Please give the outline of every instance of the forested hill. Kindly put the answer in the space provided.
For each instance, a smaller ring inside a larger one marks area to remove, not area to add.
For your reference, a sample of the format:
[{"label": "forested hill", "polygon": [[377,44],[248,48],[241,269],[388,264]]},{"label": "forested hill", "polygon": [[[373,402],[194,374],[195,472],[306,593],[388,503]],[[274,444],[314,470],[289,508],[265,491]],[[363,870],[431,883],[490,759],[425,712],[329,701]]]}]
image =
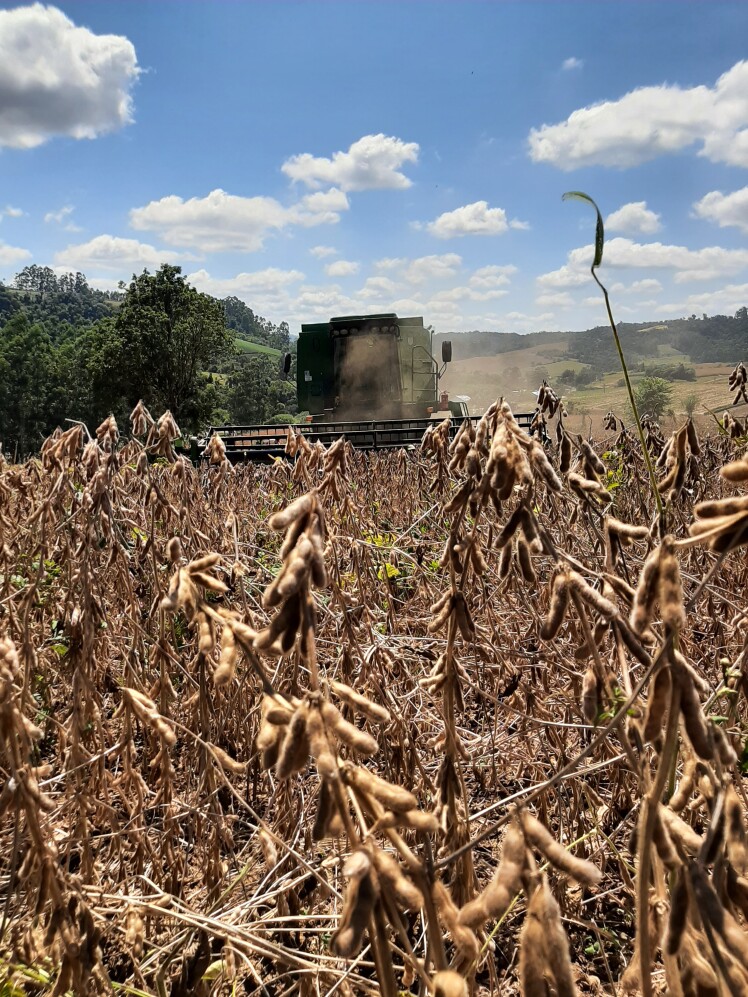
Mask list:
[{"label": "forested hill", "polygon": [[[49,267],[31,265],[23,269],[8,286],[0,283],[0,329],[16,313],[23,311],[31,324],[41,326],[54,344],[64,341],[81,329],[108,317],[114,317],[125,296],[126,286],[122,281],[118,291],[102,291],[91,287],[83,273],[70,273],[59,275]],[[237,297],[232,296],[222,300],[226,327],[243,343],[252,343],[280,351],[289,349],[290,331],[286,321],[277,325],[254,313],[252,309]]]},{"label": "forested hill", "polygon": [[261,317],[236,297],[220,301],[191,287],[178,268],[164,264],[156,273],[144,272],[112,292],[93,289],[82,273],[58,275],[49,267],[29,266],[17,275],[10,286],[0,285],[0,448],[16,456],[37,451],[45,436],[71,419],[83,422],[93,431],[110,412],[124,429],[133,406],[141,399],[156,417],[169,408],[183,431],[196,432],[221,422],[292,421],[295,414],[295,371],[284,374],[282,354],[293,347],[286,322],[277,325]]},{"label": "forested hill", "polygon": [[50,268],[30,266],[17,275],[12,285],[8,287],[0,283],[0,328],[17,313],[23,312],[32,324],[41,326],[54,343],[64,339],[79,327],[90,325],[112,314],[117,303],[124,295],[120,292],[105,292],[91,288],[82,273],[57,275]]},{"label": "forested hill", "polygon": [[534,346],[556,343],[565,336],[575,334],[554,332],[541,332],[525,334],[478,331],[471,331],[462,333],[439,333],[434,336],[435,357],[440,355],[442,341],[447,339],[452,341],[454,360],[460,360],[483,356],[493,356]]},{"label": "forested hill", "polygon": [[[748,356],[748,308],[743,307],[733,316],[720,315],[684,318],[655,323],[620,323],[618,329],[626,356],[634,362],[671,354],[684,355],[695,363],[711,362],[734,363]],[[609,326],[600,326],[585,331],[571,332],[541,332],[524,335],[513,333],[479,332],[440,334],[435,337],[437,356],[443,339],[452,339],[454,360],[460,360],[483,356],[491,356],[553,343],[559,359],[567,358],[587,365],[595,371],[615,370],[618,362],[614,343]]]}]

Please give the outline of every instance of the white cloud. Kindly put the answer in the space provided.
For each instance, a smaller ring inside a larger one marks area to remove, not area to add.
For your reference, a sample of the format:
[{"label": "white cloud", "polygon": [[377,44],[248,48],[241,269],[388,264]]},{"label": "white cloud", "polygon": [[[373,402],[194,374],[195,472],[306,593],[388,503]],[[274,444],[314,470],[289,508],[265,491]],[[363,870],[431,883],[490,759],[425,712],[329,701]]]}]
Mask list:
[{"label": "white cloud", "polygon": [[[444,330],[484,328],[483,319],[485,302],[497,302],[509,294],[508,286],[517,269],[514,265],[488,265],[465,273],[461,256],[452,252],[413,258],[386,258],[375,261],[371,266],[370,273],[356,291],[343,291],[344,281],[305,285],[291,291],[282,303],[278,298],[276,310],[263,312],[277,318],[283,317],[297,322],[328,318],[333,314],[357,314],[391,310],[401,315],[423,315],[425,320]],[[331,262],[325,269],[329,278],[344,278],[350,274],[349,260]],[[257,295],[253,295],[249,303],[259,308]]]},{"label": "white cloud", "polygon": [[660,215],[647,208],[645,201],[627,203],[607,217],[605,221],[606,230],[635,234],[652,234],[660,230]]},{"label": "white cloud", "polygon": [[391,271],[400,268],[408,262],[405,258],[383,258],[374,262],[374,268],[378,270]]},{"label": "white cloud", "polygon": [[0,209],[0,220],[2,217],[17,218],[21,217],[26,213],[21,209],[10,205],[6,205],[4,209]]},{"label": "white cloud", "polygon": [[121,128],[132,121],[131,89],[140,72],[134,47],[126,37],[112,35],[98,35],[86,28],[77,26],[57,8],[38,4],[0,11],[0,146],[24,149],[33,148],[56,136],[66,136],[78,139],[91,138]]},{"label": "white cloud", "polygon": [[504,287],[510,283],[510,277],[517,272],[517,267],[511,264],[502,266],[496,265],[490,265],[480,268],[473,273],[469,280],[469,284],[473,287],[488,288]]},{"label": "white cloud", "polygon": [[468,299],[470,298],[471,290],[465,286],[459,286],[439,291],[433,296],[434,300],[443,303],[452,303]]},{"label": "white cloud", "polygon": [[405,163],[416,163],[420,146],[416,143],[409,143],[381,134],[367,135],[352,144],[346,152],[336,151],[331,158],[315,157],[308,152],[291,157],[280,168],[294,182],[300,181],[312,189],[331,184],[345,192],[375,189],[403,189],[411,186],[412,181],[399,170]]},{"label": "white cloud", "polygon": [[316,258],[321,259],[336,255],[338,251],[333,247],[322,245],[318,245],[310,248],[309,253]]},{"label": "white cloud", "polygon": [[573,305],[574,301],[570,293],[566,292],[560,292],[558,293],[548,293],[537,296],[536,300],[536,304],[543,308],[567,307]]},{"label": "white cloud", "polygon": [[563,265],[560,269],[540,275],[536,278],[536,282],[542,287],[564,288],[569,287],[580,286],[586,283],[590,278],[589,270],[584,272],[577,270],[573,270],[567,265]]},{"label": "white cloud", "polygon": [[343,191],[335,187],[332,187],[326,191],[320,191],[304,196],[301,200],[299,210],[291,208],[292,217],[296,210],[299,223],[306,226],[327,223],[337,223],[340,218],[340,212],[347,210],[350,206],[347,196]]},{"label": "white cloud", "polygon": [[391,300],[398,288],[397,284],[389,278],[382,276],[368,277],[363,287],[358,293],[358,297],[367,300],[375,299],[388,301]]},{"label": "white cloud", "polygon": [[335,314],[345,314],[355,311],[355,303],[351,297],[343,294],[340,285],[334,284],[326,286],[312,285],[302,286],[292,305],[300,316],[324,317],[328,318]]},{"label": "white cloud", "polygon": [[[748,249],[731,250],[716,246],[693,250],[683,246],[663,244],[659,242],[639,243],[623,237],[617,237],[606,242],[602,268],[641,269],[645,270],[662,269],[674,271],[674,282],[679,283],[710,280],[738,273],[748,268]],[[560,270],[539,278],[540,283],[550,284],[549,276],[557,280],[568,279],[568,284],[557,283],[552,286],[572,286],[583,283],[584,269],[588,270],[593,258],[594,248],[590,245],[572,250],[568,256],[568,264]]]},{"label": "white cloud", "polygon": [[469,235],[498,235],[506,232],[509,227],[525,227],[526,223],[509,221],[503,208],[490,208],[484,199],[444,213],[426,226],[427,231],[438,238],[447,239]]},{"label": "white cloud", "polygon": [[452,288],[446,289],[436,292],[432,300],[442,304],[463,301],[483,302],[490,300],[497,300],[506,296],[509,292],[505,289],[495,289],[484,291],[479,291],[472,287],[468,286],[457,286]]},{"label": "white cloud", "polygon": [[19,247],[14,247],[0,241],[0,265],[5,266],[13,265],[22,261],[30,259],[32,255],[30,251]]},{"label": "white cloud", "polygon": [[400,316],[416,315],[421,314],[425,311],[425,305],[422,299],[414,297],[405,297],[396,299],[392,303],[392,310]]},{"label": "white cloud", "polygon": [[343,277],[352,275],[358,272],[360,266],[358,262],[342,260],[339,260],[326,265],[324,269],[327,276],[334,277]]},{"label": "white cloud", "polygon": [[618,99],[576,109],[566,121],[531,130],[529,138],[530,155],[534,161],[551,163],[566,171],[585,166],[600,165],[625,168],[637,165],[663,154],[678,152],[699,142],[699,153],[713,161],[748,167],[748,62],[737,63],[718,79],[714,87],[701,85],[689,88],[664,84],[636,89]]},{"label": "white cloud", "polygon": [[[662,292],[662,285],[659,280],[652,278],[645,278],[633,282],[629,285],[619,281],[613,284],[608,288],[610,292],[616,294],[634,295],[641,294],[656,294]],[[600,300],[599,296],[594,299]]]},{"label": "white cloud", "polygon": [[564,60],[562,64],[562,70],[567,71],[581,69],[584,65],[584,61],[576,57],[572,56]]},{"label": "white cloud", "polygon": [[83,231],[80,227],[71,221],[65,222],[65,220],[72,214],[75,209],[73,205],[67,205],[55,212],[47,212],[44,216],[44,223],[54,223],[62,225],[64,221],[64,230],[70,232],[74,233]]},{"label": "white cloud", "polygon": [[44,216],[44,222],[49,224],[53,222],[59,224],[74,211],[74,206],[70,205],[67,205],[55,212],[47,212]]},{"label": "white cloud", "polygon": [[260,271],[240,273],[230,278],[213,278],[204,268],[187,275],[186,279],[199,290],[217,297],[222,298],[234,295],[249,299],[261,298],[265,301],[286,291],[292,285],[305,279],[304,273],[296,270],[283,270],[276,268],[268,268]]},{"label": "white cloud", "polygon": [[558,323],[552,311],[533,314],[529,314],[521,311],[514,310],[507,313],[495,324],[500,325],[509,324],[511,327],[510,331],[526,332],[552,328],[558,328]]},{"label": "white cloud", "polygon": [[213,190],[205,197],[185,200],[174,194],[130,211],[130,224],[137,230],[156,231],[170,245],[193,247],[207,252],[254,251],[261,249],[267,233],[281,230],[291,225],[311,226],[338,222],[340,211],[348,207],[347,197],[342,191],[333,189],[309,195],[296,204],[286,207],[272,197],[244,197],[228,194],[220,189]]},{"label": "white cloud", "polygon": [[126,271],[147,268],[157,268],[164,263],[176,263],[182,260],[195,260],[193,255],[177,253],[171,250],[160,250],[151,245],[131,239],[117,237],[107,234],[102,234],[82,244],[70,245],[55,255],[55,265],[81,271],[102,269],[118,271],[123,277],[127,276]]},{"label": "white cloud", "polygon": [[373,266],[376,271],[396,274],[398,278],[412,284],[420,285],[430,280],[442,280],[455,276],[462,264],[462,258],[458,254],[452,253],[423,256],[414,259],[402,258],[383,258],[374,262]]},{"label": "white cloud", "polygon": [[647,293],[645,294],[660,293],[662,290],[662,284],[656,278],[647,278],[639,280],[633,282],[627,290],[629,292],[638,294]]},{"label": "white cloud", "polygon": [[[672,246],[657,242],[640,243],[618,236],[605,244],[604,266],[646,270],[662,269],[675,271],[674,280],[679,283],[695,280],[712,280],[718,277],[737,273],[748,268],[748,249],[724,249],[720,246],[707,246],[703,249],[689,249],[685,246]],[[569,262],[572,267],[590,266],[594,252],[590,245],[579,249],[573,249],[569,254]]]},{"label": "white cloud", "polygon": [[691,295],[679,302],[662,304],[658,305],[656,310],[658,314],[674,317],[682,315],[699,314],[734,314],[737,309],[745,306],[748,302],[748,283],[738,285],[730,284],[725,286],[720,289]]},{"label": "white cloud", "polygon": [[693,205],[696,216],[716,223],[721,227],[736,227],[742,231],[748,233],[748,186],[726,195],[718,191],[709,192],[699,201]]},{"label": "white cloud", "polygon": [[[477,328],[478,316],[468,316],[462,309],[472,303],[500,300],[508,294],[507,286],[517,269],[514,265],[491,265],[480,268],[469,275],[467,283],[454,286],[448,286],[460,271],[462,260],[457,254],[443,254],[412,259],[398,258],[378,260],[374,268],[384,272],[368,277],[362,287],[348,299],[355,311],[364,312],[378,309],[406,314],[414,313],[428,316],[428,321],[440,325],[448,325],[452,328]],[[332,272],[330,276],[342,276]]]},{"label": "white cloud", "polygon": [[504,297],[508,295],[509,291],[505,289],[495,289],[484,291],[477,291],[471,288],[470,291],[470,300],[475,301],[481,301],[496,300]]},{"label": "white cloud", "polygon": [[456,275],[462,263],[462,258],[456,254],[443,254],[439,255],[431,255],[417,258],[407,263],[402,272],[403,278],[410,283],[419,284],[432,280],[442,280]]}]

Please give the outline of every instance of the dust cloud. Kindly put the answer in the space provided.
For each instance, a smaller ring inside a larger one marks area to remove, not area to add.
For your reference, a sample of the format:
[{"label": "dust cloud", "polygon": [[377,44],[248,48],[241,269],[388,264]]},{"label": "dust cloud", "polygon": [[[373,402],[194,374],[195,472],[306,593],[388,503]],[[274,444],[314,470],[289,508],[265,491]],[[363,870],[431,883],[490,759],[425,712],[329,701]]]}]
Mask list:
[{"label": "dust cloud", "polygon": [[397,339],[389,335],[364,335],[341,337],[335,340],[335,415],[339,420],[365,419],[395,419],[401,416],[402,390]]}]

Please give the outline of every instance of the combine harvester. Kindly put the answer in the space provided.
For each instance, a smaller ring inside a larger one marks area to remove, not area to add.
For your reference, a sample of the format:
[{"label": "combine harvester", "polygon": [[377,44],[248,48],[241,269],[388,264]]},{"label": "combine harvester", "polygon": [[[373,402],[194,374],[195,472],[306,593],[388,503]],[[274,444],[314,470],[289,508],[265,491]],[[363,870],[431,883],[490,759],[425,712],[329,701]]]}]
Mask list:
[{"label": "combine harvester", "polygon": [[[424,326],[422,317],[399,318],[395,314],[335,317],[327,323],[303,324],[297,345],[297,401],[299,410],[310,413],[307,422],[293,426],[312,442],[321,441],[326,447],[343,435],[356,449],[373,450],[418,446],[428,425],[451,415],[453,435],[469,414],[465,395],[450,400],[447,393],[439,390],[439,381],[451,359],[451,342],[443,341],[441,368],[432,353],[432,332]],[[207,439],[216,433],[223,439],[228,459],[233,462],[262,461],[284,455],[287,436],[285,425],[234,426],[211,427]],[[532,414],[514,415],[523,427],[529,427]],[[285,356],[284,373],[290,372],[291,354]],[[196,444],[201,450],[208,440]]]}]

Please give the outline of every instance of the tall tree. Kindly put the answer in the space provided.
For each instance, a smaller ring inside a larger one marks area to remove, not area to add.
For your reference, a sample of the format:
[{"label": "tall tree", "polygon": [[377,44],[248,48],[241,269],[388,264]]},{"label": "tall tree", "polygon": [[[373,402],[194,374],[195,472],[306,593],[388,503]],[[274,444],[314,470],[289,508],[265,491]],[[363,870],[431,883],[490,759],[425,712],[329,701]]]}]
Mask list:
[{"label": "tall tree", "polygon": [[264,423],[281,414],[293,414],[297,413],[295,374],[293,368],[286,378],[281,374],[279,361],[263,354],[249,354],[241,357],[236,367],[229,376],[226,400],[232,423]]},{"label": "tall tree", "polygon": [[49,431],[48,402],[53,371],[53,350],[47,335],[39,325],[31,325],[23,312],[19,312],[5,324],[0,342],[0,439],[5,450],[17,450],[22,456],[37,448]]},{"label": "tall tree", "polygon": [[660,418],[667,410],[671,403],[673,389],[670,383],[659,377],[643,377],[634,391],[637,406],[641,414],[647,414],[656,419]]},{"label": "tall tree", "polygon": [[244,358],[236,370],[230,375],[228,389],[228,405],[232,421],[239,423],[264,423],[274,414],[271,401],[271,391],[274,377],[276,377],[276,363],[264,354],[251,354]]},{"label": "tall tree", "polygon": [[110,360],[112,377],[117,379],[130,403],[141,397],[156,410],[169,408],[178,420],[183,416],[190,419],[201,406],[195,404],[207,385],[203,372],[209,369],[232,349],[232,335],[225,327],[222,303],[192,288],[181,274],[181,267],[164,265],[154,274],[145,271],[130,283],[115,321],[115,354]]}]

